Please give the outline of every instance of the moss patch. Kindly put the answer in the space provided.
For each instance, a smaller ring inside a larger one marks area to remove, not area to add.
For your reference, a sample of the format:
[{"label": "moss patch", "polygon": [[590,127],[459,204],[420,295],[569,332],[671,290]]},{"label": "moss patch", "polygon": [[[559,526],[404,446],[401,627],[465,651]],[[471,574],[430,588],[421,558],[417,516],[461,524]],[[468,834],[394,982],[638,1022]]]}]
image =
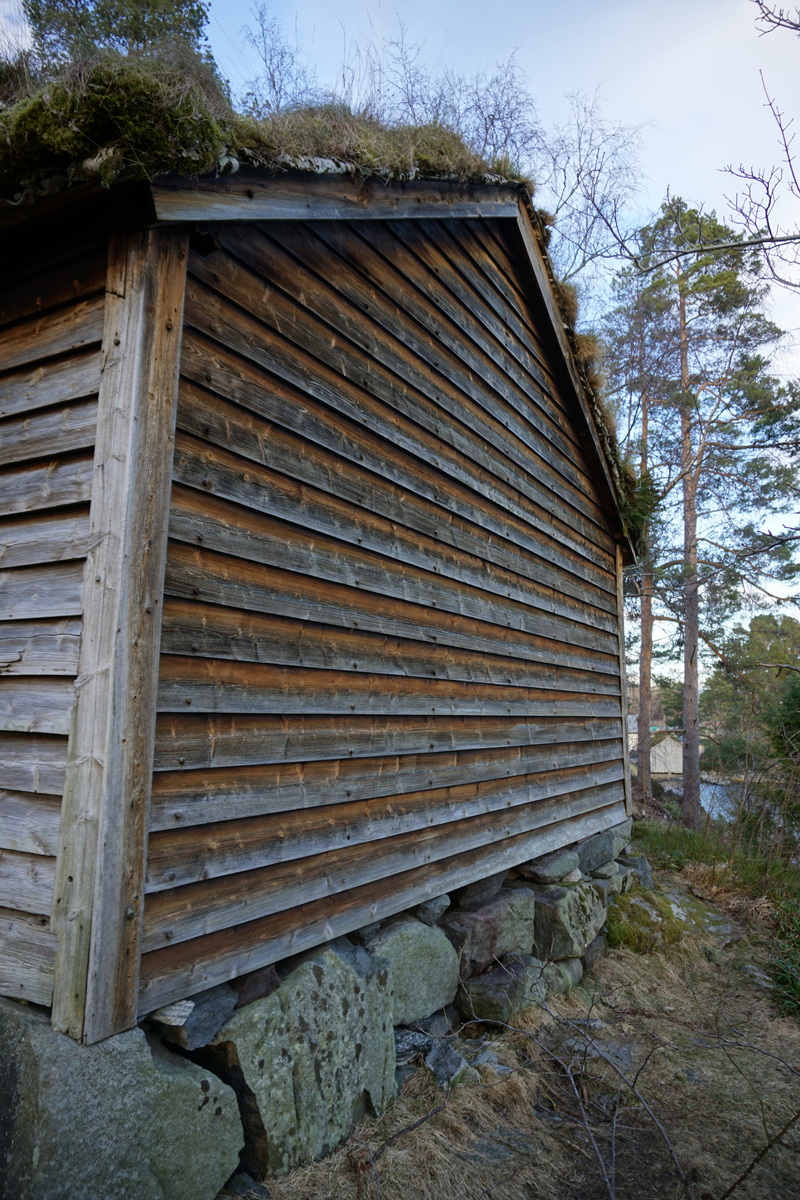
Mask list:
[{"label": "moss patch", "polygon": [[690,928],[687,922],[677,917],[667,897],[641,888],[634,888],[630,892],[619,894],[610,901],[608,911],[608,945],[613,948],[625,948],[640,953],[650,953],[666,946],[676,944]]}]

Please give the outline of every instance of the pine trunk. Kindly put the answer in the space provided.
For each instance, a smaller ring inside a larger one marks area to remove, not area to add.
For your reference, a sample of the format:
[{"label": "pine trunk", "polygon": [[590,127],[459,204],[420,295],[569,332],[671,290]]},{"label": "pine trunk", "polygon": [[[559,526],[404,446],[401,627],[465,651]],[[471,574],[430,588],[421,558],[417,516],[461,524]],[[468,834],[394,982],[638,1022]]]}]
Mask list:
[{"label": "pine trunk", "polygon": [[642,576],[640,634],[638,735],[637,749],[638,755],[638,769],[637,790],[643,807],[652,802],[651,753],[651,712],[652,708],[651,681],[653,634],[652,600],[653,578],[652,572],[644,570]]},{"label": "pine trunk", "polygon": [[684,296],[680,293],[680,320],[681,384],[683,395],[681,406],[681,454],[684,536],[684,580],[683,584],[684,622],[683,757],[683,795],[682,812],[684,824],[697,830],[701,826],[699,748],[699,590],[697,548],[696,480],[692,452],[692,430],[689,391],[688,344]]}]

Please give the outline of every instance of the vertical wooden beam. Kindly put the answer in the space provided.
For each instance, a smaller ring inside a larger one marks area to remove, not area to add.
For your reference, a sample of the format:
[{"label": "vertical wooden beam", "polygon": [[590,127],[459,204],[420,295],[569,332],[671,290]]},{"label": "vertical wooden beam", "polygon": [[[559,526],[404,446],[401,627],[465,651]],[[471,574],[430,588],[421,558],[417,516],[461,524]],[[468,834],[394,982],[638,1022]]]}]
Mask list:
[{"label": "vertical wooden beam", "polygon": [[623,556],[622,547],[616,543],[616,579],[618,626],[621,703],[623,738],[624,772],[625,806],[627,815],[631,816],[633,812],[632,789],[631,785],[627,713],[627,695],[625,631],[624,622],[623,565]]},{"label": "vertical wooden beam", "polygon": [[183,230],[157,230],[111,237],[102,351],[102,367],[90,519],[89,551],[83,583],[83,626],[75,704],[70,735],[52,924],[58,937],[53,1012],[53,1027],[91,1043],[134,1025],[154,734],[161,617],[188,243]]}]

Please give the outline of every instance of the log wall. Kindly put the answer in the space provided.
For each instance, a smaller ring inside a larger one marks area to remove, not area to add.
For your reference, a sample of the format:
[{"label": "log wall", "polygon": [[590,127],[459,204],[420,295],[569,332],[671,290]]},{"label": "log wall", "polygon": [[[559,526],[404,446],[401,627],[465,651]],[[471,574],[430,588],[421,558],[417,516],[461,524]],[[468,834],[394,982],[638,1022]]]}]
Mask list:
[{"label": "log wall", "polygon": [[50,923],[63,786],[81,636],[82,584],[88,537],[107,256],[105,240],[99,235],[73,239],[59,252],[49,252],[47,268],[16,267],[6,273],[0,298],[0,994],[50,1004],[56,946]]},{"label": "log wall", "polygon": [[141,960],[140,1013],[625,819],[616,554],[608,505],[541,296],[536,294],[512,221],[276,222],[224,227],[214,253],[190,256],[169,530]]}]

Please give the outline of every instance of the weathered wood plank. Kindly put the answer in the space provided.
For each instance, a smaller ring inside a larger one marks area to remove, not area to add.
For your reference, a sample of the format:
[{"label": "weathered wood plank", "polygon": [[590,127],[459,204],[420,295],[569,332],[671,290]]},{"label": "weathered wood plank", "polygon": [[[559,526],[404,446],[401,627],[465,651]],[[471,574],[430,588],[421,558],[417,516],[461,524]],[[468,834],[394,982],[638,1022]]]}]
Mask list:
[{"label": "weathered wood plank", "polygon": [[[397,857],[367,867],[369,878],[388,877],[403,869],[406,853],[421,841],[434,846],[436,837],[458,830],[460,834],[492,814],[504,829],[516,810],[535,806],[540,818],[546,801],[549,818],[578,794],[594,807],[604,803],[606,787],[617,784],[616,793],[622,792],[622,764],[617,763],[442,788],[385,800],[350,802],[318,809],[215,824],[150,834],[146,891],[152,893],[224,876],[259,869],[326,854],[328,861],[325,879],[328,885],[340,851],[351,857],[352,847],[362,847],[361,860],[368,859],[374,847],[376,860],[381,858],[379,843],[392,838]],[[349,860],[349,881],[356,883]],[[305,876],[313,878],[313,866]]]},{"label": "weathered wood plank", "polygon": [[[615,594],[614,566],[607,554],[600,551],[516,491],[415,425],[387,414],[378,402],[363,396],[359,423],[353,405],[343,404],[348,413],[339,412],[281,379],[189,329],[184,335],[181,370],[186,378],[247,409],[316,443],[446,510],[440,531],[459,517],[495,534],[582,579]],[[187,430],[201,436],[217,437],[217,424],[210,413],[205,421],[195,400],[202,390],[182,382],[179,418]]]},{"label": "weathered wood plank", "polygon": [[[620,696],[548,691],[542,688],[521,688],[396,675],[372,675],[357,672],[274,666],[267,664],[167,655],[162,657],[157,700],[158,713],[185,711],[188,705],[194,711],[224,713],[276,713],[402,715],[501,715],[540,717],[616,717],[620,710]],[[9,693],[8,709],[19,703],[24,709],[17,719],[12,712],[3,718],[4,704],[0,698],[0,720],[28,719],[22,696],[23,684],[0,680],[0,697]],[[43,702],[55,706],[55,685],[40,684]],[[42,719],[34,716],[35,701],[30,699],[31,720]],[[64,732],[60,727],[46,732]]]},{"label": "weathered wood plank", "polygon": [[419,219],[422,213],[429,217],[451,219],[455,216],[482,217],[516,217],[518,189],[515,185],[441,184],[436,181],[391,182],[375,179],[358,179],[348,174],[295,175],[291,173],[277,175],[241,170],[235,174],[214,180],[166,177],[150,185],[158,221],[240,221],[301,219],[352,220]]},{"label": "weathered wood plank", "polygon": [[8,518],[0,524],[0,569],[68,560],[85,557],[88,550],[89,526],[89,514],[88,505],[68,512],[46,510],[33,516],[21,516]]},{"label": "weathered wood plank", "polygon": [[0,733],[0,787],[20,791],[60,796],[63,791],[67,754],[67,738]]},{"label": "weathered wood plank", "polygon": [[[568,623],[616,633],[616,617],[605,593],[598,593],[594,607],[559,593],[556,588],[491,563],[376,513],[372,500],[375,491],[365,479],[361,506],[230,453],[184,433],[177,434],[173,478],[180,483],[287,522],[338,539],[355,549],[359,547],[437,576],[443,606],[453,611],[453,601],[445,598],[457,593],[465,610],[477,614],[482,605],[482,618],[505,624],[508,619],[502,607],[507,598],[531,610],[531,620],[538,622],[537,634],[566,640]],[[499,606],[496,597],[504,598]]]},{"label": "weathered wood plank", "polygon": [[[305,397],[295,420],[303,425],[302,437],[183,380],[181,388],[177,425],[182,431],[303,482],[422,534],[425,538],[445,544],[548,589],[548,594],[572,598],[610,612],[616,612],[616,598],[609,588],[612,577],[593,570],[584,560],[580,574],[553,568],[549,562],[552,552],[541,536],[523,528],[522,537],[509,542],[498,538],[484,526],[467,519],[462,506],[459,512],[448,511],[410,492],[406,480],[399,484],[388,478],[397,451],[384,443],[370,468],[364,461],[369,449],[364,444],[364,434],[353,440],[357,447],[358,466],[343,458],[330,446],[309,443],[306,431],[308,412]],[[451,482],[441,475],[437,482],[437,495],[451,489]]]},{"label": "weathered wood plank", "polygon": [[80,617],[44,621],[20,621],[0,623],[0,676],[60,675],[77,676],[81,628]]},{"label": "weathered wood plank", "polygon": [[627,715],[627,708],[626,657],[624,601],[623,557],[621,547],[617,545],[617,597],[621,699],[621,711],[623,731],[623,760],[625,769],[624,778],[626,811],[629,816],[633,814],[633,803],[630,766]]},{"label": "weathered wood plank", "polygon": [[[581,624],[536,610],[521,600],[510,599],[447,579],[437,574],[358,546],[358,534],[352,533],[352,544],[268,516],[252,508],[174,484],[170,514],[170,536],[243,558],[403,601],[557,641],[607,653],[617,651],[617,632],[601,628],[608,622],[598,616],[596,626]],[[241,486],[263,504],[263,495],[243,479]],[[217,474],[212,479],[218,488],[221,481]],[[235,477],[228,490],[235,491]],[[176,473],[182,467],[176,461]]]},{"label": "weathered wood plank", "polygon": [[167,598],[163,611],[161,655],[197,655],[201,657],[338,671],[353,671],[521,687],[534,687],[585,693],[619,695],[618,679],[610,672],[592,672],[591,659],[573,670],[555,650],[550,664],[543,658],[535,662],[454,649],[442,644],[388,637],[367,633],[361,625],[357,631],[333,627],[306,620],[297,620]]},{"label": "weathered wood plank", "polygon": [[[311,312],[358,346],[367,346],[374,357],[424,394],[434,394],[441,404],[449,393],[454,413],[465,397],[519,439],[534,454],[576,486],[583,486],[583,475],[575,470],[575,448],[564,431],[559,414],[532,380],[524,392],[498,371],[490,359],[477,353],[464,338],[443,336],[447,321],[442,314],[433,334],[426,329],[424,304],[384,260],[375,274],[378,283],[360,282],[352,267],[363,267],[367,247],[341,224],[327,237],[342,247],[345,263],[322,242],[312,238],[306,226],[293,226],[281,226],[274,239],[251,228],[230,227],[222,233],[222,249],[294,299],[302,321]],[[212,255],[209,264],[211,275],[204,278],[224,291],[243,282],[227,263],[224,277],[219,271],[219,255]],[[292,260],[281,247],[285,246],[295,255]]]},{"label": "weathered wood plank", "polygon": [[393,879],[346,891],[281,914],[276,914],[143,955],[141,975],[139,1017],[165,1004],[359,928],[370,921],[385,918],[422,901],[517,864],[534,855],[543,854],[621,822],[624,818],[624,806],[620,801],[599,810],[528,833],[410,869]]},{"label": "weathered wood plank", "polygon": [[[368,323],[367,331],[352,331],[344,317],[349,314],[345,299],[333,291],[323,306],[325,319],[308,309],[299,308],[297,302],[226,254],[219,252],[204,258],[196,254],[191,259],[192,276],[188,291],[194,312],[199,302],[198,286],[211,288],[321,362],[401,411],[425,413],[434,432],[450,443],[473,440],[472,455],[502,477],[508,478],[510,469],[518,474],[523,488],[542,487],[549,508],[567,522],[593,522],[595,530],[602,530],[603,516],[587,492],[586,478],[575,471],[563,456],[547,452],[544,438],[532,435],[512,408],[494,412],[490,390],[482,386],[483,406],[398,345],[387,346],[385,336]],[[296,282],[310,305],[323,289],[317,280],[307,279]]]},{"label": "weathered wood plank", "polygon": [[90,352],[59,361],[40,365],[33,369],[0,377],[0,417],[5,418],[56,404],[73,403],[98,391],[100,379],[100,353]]},{"label": "weathered wood plank", "polygon": [[99,396],[95,471],[80,670],[65,787],[53,919],[59,942],[53,1013],[53,1027],[91,1043],[133,1025],[135,1016],[145,850],[150,788],[159,638],[188,237],[184,231],[155,230],[111,237],[102,349],[103,371]]},{"label": "weathered wood plank", "polygon": [[0,994],[48,1007],[52,1000],[56,939],[50,928],[49,920],[45,917],[38,917],[4,908],[0,913]]},{"label": "weathered wood plank", "polygon": [[60,454],[94,445],[97,405],[94,399],[73,402],[67,406],[53,408],[0,422],[0,465],[55,454]]},{"label": "weathered wood plank", "polygon": [[30,677],[11,678],[3,676],[0,680],[0,729],[10,732],[68,735],[70,727],[70,719],[75,691],[72,680],[53,678]]},{"label": "weathered wood plank", "polygon": [[104,292],[107,264],[107,251],[104,246],[93,249],[87,256],[66,264],[61,264],[53,269],[41,272],[21,281],[16,281],[0,293],[0,326],[35,314],[37,315],[57,306],[80,300],[92,294]]},{"label": "weathered wood plank", "polygon": [[81,561],[0,570],[0,620],[19,620],[80,615],[82,610],[82,592],[84,565]]},{"label": "weathered wood plank", "polygon": [[588,728],[577,722],[570,733],[576,740],[566,743],[506,747],[446,753],[427,753],[392,757],[280,763],[273,765],[155,773],[151,809],[151,831],[173,829],[355,801],[401,796],[430,788],[448,787],[622,760],[622,744],[619,736],[609,736],[593,722]]},{"label": "weathered wood plank", "polygon": [[[426,457],[435,467],[454,456],[462,469],[456,477],[474,475],[476,467],[490,477],[498,488],[506,485],[520,494],[526,502],[543,510],[592,547],[591,554],[613,553],[613,541],[581,511],[583,502],[575,494],[576,508],[563,501],[550,486],[550,479],[538,480],[530,454],[520,450],[524,463],[522,467],[461,420],[444,420],[438,402],[413,390],[386,370],[378,368],[370,356],[364,352],[356,363],[350,355],[345,363],[331,349],[332,334],[322,326],[313,346],[302,345],[279,332],[272,309],[262,306],[263,322],[206,288],[200,281],[188,280],[186,316],[188,324],[212,341],[216,341],[347,415],[370,424],[372,413],[380,404],[397,443],[413,453],[421,440],[415,432],[409,432],[407,422],[412,421],[442,449]],[[290,306],[283,323],[290,331],[294,312]],[[336,349],[343,349],[344,341],[338,338]],[[460,417],[467,415],[458,407]]]},{"label": "weathered wood plank", "polygon": [[392,598],[391,609],[381,597],[359,589],[268,566],[173,540],[169,542],[165,589],[170,595],[254,613],[267,613],[359,631],[358,636],[369,632],[488,655],[493,654],[521,660],[617,676],[620,668],[615,646],[605,653],[534,637],[530,634]]},{"label": "weathered wood plank", "polygon": [[41,915],[49,915],[52,902],[55,871],[55,858],[9,850],[0,849],[0,907],[10,908]]},{"label": "weathered wood plank", "polygon": [[0,849],[55,857],[57,851],[61,805],[60,798],[5,790],[0,790]]},{"label": "weathered wood plank", "polygon": [[0,343],[0,370],[5,371],[46,358],[75,351],[99,342],[102,335],[105,298],[101,295],[55,311],[36,316],[4,331]]},{"label": "weathered wood plank", "polygon": [[45,508],[77,504],[87,501],[91,495],[93,470],[93,457],[91,453],[78,453],[30,465],[7,467],[0,472],[0,516],[32,511]]},{"label": "weathered wood plank", "polygon": [[352,715],[344,725],[340,716],[299,716],[183,714],[161,714],[157,720],[154,770],[198,769],[339,758],[344,744],[349,758],[449,752],[571,741],[584,730],[587,736],[621,737],[620,720],[572,720],[481,717],[406,717],[388,718]]}]

